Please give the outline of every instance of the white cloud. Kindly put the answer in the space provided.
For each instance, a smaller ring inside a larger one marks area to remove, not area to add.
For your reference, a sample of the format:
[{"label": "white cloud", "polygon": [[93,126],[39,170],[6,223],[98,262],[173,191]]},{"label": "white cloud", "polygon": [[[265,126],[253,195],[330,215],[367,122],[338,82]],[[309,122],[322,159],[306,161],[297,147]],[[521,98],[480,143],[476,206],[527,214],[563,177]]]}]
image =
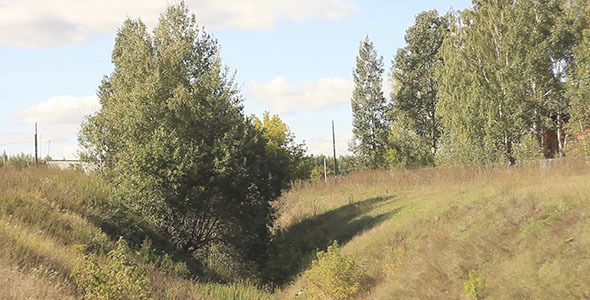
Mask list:
[{"label": "white cloud", "polygon": [[68,144],[63,146],[59,148],[59,150],[62,156],[60,157],[58,156],[54,158],[56,159],[64,158],[69,159],[78,159],[79,157],[80,146],[77,144]]},{"label": "white cloud", "polygon": [[[318,138],[313,138],[306,142],[309,150],[310,154],[318,155],[322,154],[330,156],[334,155],[333,154],[333,146],[331,138],[324,138],[316,137]],[[350,151],[348,149],[348,145],[352,138],[352,134],[343,134],[339,135],[336,135],[336,148],[337,156],[350,154]]]},{"label": "white cloud", "polygon": [[100,108],[97,95],[80,97],[70,96],[60,96],[51,98],[34,106],[26,108],[16,112],[15,116],[17,120],[26,123],[38,122],[47,125],[63,126],[74,125],[79,125],[83,117],[96,111]]},{"label": "white cloud", "polygon": [[[90,40],[94,33],[114,33],[127,16],[134,18],[140,17],[148,26],[153,26],[162,12],[171,1],[151,0],[138,1],[132,0],[109,0],[99,1],[55,0],[51,1],[41,0],[0,0],[0,45],[20,47],[42,47],[79,44]],[[336,20],[347,16],[356,10],[355,4],[347,0],[213,0],[187,0],[187,5],[195,13],[200,24],[212,29],[249,29],[262,30],[272,28],[279,19],[293,20],[299,22],[311,19],[319,19]]]},{"label": "white cloud", "polygon": [[72,96],[57,96],[49,99],[36,105],[18,111],[13,115],[20,127],[26,126],[30,126],[30,133],[26,139],[21,139],[18,141],[29,143],[32,138],[32,134],[33,130],[32,123],[38,122],[38,136],[40,152],[43,156],[48,154],[49,148],[49,141],[51,141],[51,151],[50,155],[55,158],[66,158],[70,159],[77,158],[77,151],[79,147],[76,142],[76,138],[80,124],[85,116],[96,112],[100,107],[97,96],[84,96],[80,97]]},{"label": "white cloud", "polygon": [[269,82],[261,83],[254,81],[250,83],[249,94],[250,98],[267,102],[271,105],[271,109],[273,113],[285,113],[292,112],[299,108],[304,108],[313,110],[317,110],[336,105],[349,103],[353,89],[353,82],[342,78],[322,78],[315,82],[306,82],[299,84],[290,83],[284,77],[278,77]]}]

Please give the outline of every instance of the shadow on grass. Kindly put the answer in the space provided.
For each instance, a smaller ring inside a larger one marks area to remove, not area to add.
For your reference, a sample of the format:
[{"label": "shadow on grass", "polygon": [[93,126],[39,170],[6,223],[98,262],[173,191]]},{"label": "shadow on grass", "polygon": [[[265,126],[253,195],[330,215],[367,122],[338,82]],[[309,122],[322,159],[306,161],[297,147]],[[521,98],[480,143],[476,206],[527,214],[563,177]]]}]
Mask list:
[{"label": "shadow on grass", "polygon": [[364,231],[370,229],[390,218],[402,209],[402,207],[376,216],[362,216],[374,209],[377,205],[394,200],[394,197],[376,197],[344,206],[304,220],[274,234],[271,244],[269,256],[264,274],[266,281],[272,285],[279,286],[287,283],[308,267],[315,254],[318,250],[325,250],[335,239],[339,244],[343,244]]},{"label": "shadow on grass", "polygon": [[131,248],[137,250],[142,244],[145,239],[150,239],[152,243],[151,249],[162,255],[167,254],[171,256],[172,260],[176,262],[180,261],[185,263],[190,273],[189,277],[199,277],[204,274],[205,268],[202,263],[193,256],[178,250],[166,233],[154,229],[153,225],[144,220],[140,217],[124,209],[119,209],[114,213],[108,217],[102,216],[89,216],[89,219],[113,240],[117,240],[119,237],[123,237],[129,244]]}]

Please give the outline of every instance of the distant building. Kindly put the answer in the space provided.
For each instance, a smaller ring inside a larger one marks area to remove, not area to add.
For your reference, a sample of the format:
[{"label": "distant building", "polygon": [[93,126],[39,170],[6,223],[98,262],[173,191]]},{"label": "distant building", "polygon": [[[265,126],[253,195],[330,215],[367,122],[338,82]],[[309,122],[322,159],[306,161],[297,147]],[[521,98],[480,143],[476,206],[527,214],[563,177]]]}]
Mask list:
[{"label": "distant building", "polygon": [[86,173],[90,173],[95,172],[97,168],[95,165],[79,160],[48,160],[45,162],[48,167],[58,168],[62,170],[71,169],[80,169],[84,171]]}]

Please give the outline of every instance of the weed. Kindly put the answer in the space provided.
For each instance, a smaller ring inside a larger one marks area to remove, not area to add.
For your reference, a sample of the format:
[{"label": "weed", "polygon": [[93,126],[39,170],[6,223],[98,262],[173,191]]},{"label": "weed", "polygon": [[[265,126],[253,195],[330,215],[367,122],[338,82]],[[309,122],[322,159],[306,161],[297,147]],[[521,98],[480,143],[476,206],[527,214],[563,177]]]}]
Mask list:
[{"label": "weed", "polygon": [[469,271],[468,277],[469,276],[468,280],[464,282],[464,286],[463,288],[464,292],[467,297],[472,300],[477,300],[482,299],[485,291],[486,285],[486,280],[485,276],[476,270],[473,269]]},{"label": "weed", "polygon": [[316,258],[312,263],[311,268],[304,273],[304,276],[310,284],[310,288],[306,292],[309,299],[329,299],[340,300],[349,299],[359,294],[367,288],[368,279],[364,271],[360,266],[356,264],[354,257],[341,254],[337,243],[334,241],[332,245],[325,251],[319,251]]},{"label": "weed", "polygon": [[150,295],[150,282],[146,275],[146,271],[140,266],[132,262],[128,257],[130,251],[127,245],[123,239],[119,239],[116,249],[109,252],[107,261],[101,262],[97,255],[91,254],[85,256],[74,270],[72,276],[79,287],[83,292],[85,299],[109,300],[124,299],[135,300],[148,299]]}]

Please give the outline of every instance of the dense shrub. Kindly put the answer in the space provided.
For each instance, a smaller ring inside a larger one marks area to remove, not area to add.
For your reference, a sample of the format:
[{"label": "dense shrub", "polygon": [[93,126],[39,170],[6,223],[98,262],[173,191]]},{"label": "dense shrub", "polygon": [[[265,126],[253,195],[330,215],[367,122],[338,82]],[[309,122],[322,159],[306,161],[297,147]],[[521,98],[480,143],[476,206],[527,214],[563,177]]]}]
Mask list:
[{"label": "dense shrub", "polygon": [[135,300],[144,299],[148,299],[150,295],[150,281],[146,275],[146,271],[138,265],[128,259],[129,248],[121,238],[117,243],[117,248],[108,253],[108,259],[105,261],[95,254],[90,254],[85,256],[73,272],[72,276],[83,293],[85,299],[111,300],[124,299]]},{"label": "dense shrub", "polygon": [[368,279],[364,271],[360,266],[356,264],[354,257],[341,254],[340,249],[335,241],[326,251],[318,251],[317,258],[313,261],[310,269],[304,273],[304,276],[310,284],[310,288],[306,293],[310,299],[349,299],[359,294],[367,287]]}]

